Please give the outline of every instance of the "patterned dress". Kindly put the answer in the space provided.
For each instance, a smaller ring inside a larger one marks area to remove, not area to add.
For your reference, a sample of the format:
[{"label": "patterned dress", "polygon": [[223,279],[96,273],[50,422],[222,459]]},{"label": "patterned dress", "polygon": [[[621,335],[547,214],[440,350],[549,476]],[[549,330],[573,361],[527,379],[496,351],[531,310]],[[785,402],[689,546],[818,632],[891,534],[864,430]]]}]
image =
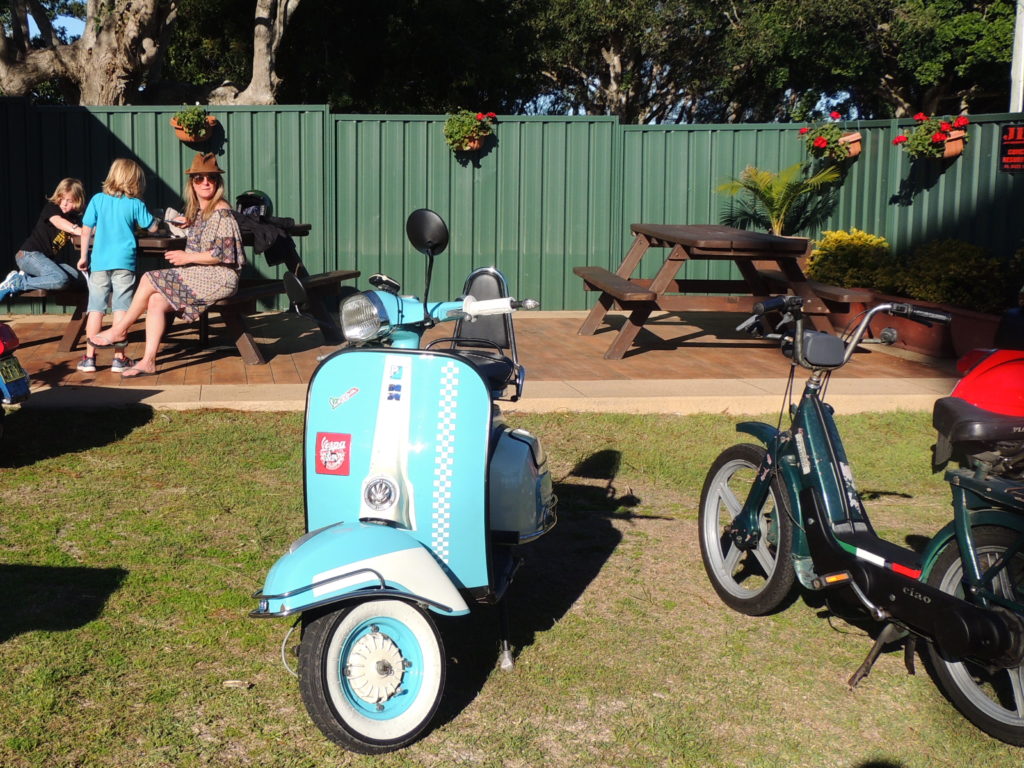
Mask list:
[{"label": "patterned dress", "polygon": [[191,252],[212,251],[212,255],[221,261],[218,265],[188,265],[146,272],[155,287],[167,300],[179,316],[190,322],[198,320],[209,304],[236,293],[239,280],[239,272],[246,262],[240,230],[229,208],[214,210],[209,219],[200,218],[189,228],[185,250]]}]

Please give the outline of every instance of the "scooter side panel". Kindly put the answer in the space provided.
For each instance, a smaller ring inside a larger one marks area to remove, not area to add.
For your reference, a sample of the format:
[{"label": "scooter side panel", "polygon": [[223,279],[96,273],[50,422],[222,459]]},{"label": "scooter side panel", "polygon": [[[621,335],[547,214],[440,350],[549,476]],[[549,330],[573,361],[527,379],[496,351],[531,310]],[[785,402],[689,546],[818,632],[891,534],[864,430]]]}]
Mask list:
[{"label": "scooter side panel", "polygon": [[488,585],[485,500],[491,403],[485,384],[472,366],[454,355],[417,350],[353,349],[331,356],[318,370],[309,389],[305,433],[305,471],[307,531],[336,523],[359,524],[361,520],[378,520],[406,531],[433,553],[460,588],[469,589]]},{"label": "scooter side panel", "polygon": [[456,614],[468,613],[468,606],[436,560],[420,543],[407,532],[379,525],[349,525],[339,524],[306,535],[299,540],[273,565],[266,578],[262,593],[258,595],[261,605],[256,615],[286,615],[335,600],[360,590],[389,588],[430,600],[440,609]]}]

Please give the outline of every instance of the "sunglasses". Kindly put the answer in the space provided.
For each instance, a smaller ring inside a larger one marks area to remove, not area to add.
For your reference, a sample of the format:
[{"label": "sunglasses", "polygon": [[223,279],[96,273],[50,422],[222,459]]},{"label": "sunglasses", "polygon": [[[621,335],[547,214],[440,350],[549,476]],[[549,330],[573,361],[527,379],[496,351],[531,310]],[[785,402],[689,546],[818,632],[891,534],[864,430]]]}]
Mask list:
[{"label": "sunglasses", "polygon": [[209,181],[210,183],[217,184],[220,180],[220,174],[210,174],[198,173],[191,175],[192,183],[200,183],[204,181]]}]

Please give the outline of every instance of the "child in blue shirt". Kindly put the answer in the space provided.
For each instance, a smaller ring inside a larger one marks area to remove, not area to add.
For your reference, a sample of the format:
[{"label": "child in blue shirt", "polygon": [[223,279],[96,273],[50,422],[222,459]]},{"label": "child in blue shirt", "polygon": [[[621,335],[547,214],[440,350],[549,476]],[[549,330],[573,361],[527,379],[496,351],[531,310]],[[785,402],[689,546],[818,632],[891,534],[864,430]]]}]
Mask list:
[{"label": "child in blue shirt", "polygon": [[[156,231],[157,223],[141,200],[146,181],[143,169],[134,160],[119,158],[112,163],[100,194],[95,195],[89,202],[82,219],[81,256],[77,266],[82,271],[89,269],[89,294],[85,335],[87,339],[100,333],[106,308],[109,301],[115,323],[129,307],[134,294],[136,263],[136,228]],[[87,342],[85,354],[77,366],[78,371],[92,372],[96,370],[95,347]],[[112,372],[120,372],[131,367],[134,363],[123,354],[124,341],[115,347],[115,358],[111,367]],[[90,259],[89,246],[95,229],[95,242]]]}]

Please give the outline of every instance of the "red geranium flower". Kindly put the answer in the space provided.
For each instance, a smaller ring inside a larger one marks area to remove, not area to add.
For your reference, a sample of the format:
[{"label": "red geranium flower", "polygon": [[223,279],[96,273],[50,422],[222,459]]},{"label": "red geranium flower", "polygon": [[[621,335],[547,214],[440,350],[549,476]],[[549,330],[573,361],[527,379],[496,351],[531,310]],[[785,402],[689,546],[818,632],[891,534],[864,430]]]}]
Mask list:
[{"label": "red geranium flower", "polygon": [[485,119],[485,115],[482,113],[477,113],[476,118],[479,122]]},{"label": "red geranium flower", "polygon": [[951,123],[944,121],[940,123],[940,130],[944,132],[949,132],[953,127]]},{"label": "red geranium flower", "polygon": [[908,137],[902,134],[895,137],[892,142],[894,145],[898,145],[904,143],[908,141]]},{"label": "red geranium flower", "polygon": [[961,115],[956,117],[953,123],[953,128],[962,128],[970,123],[969,119],[966,115]]},{"label": "red geranium flower", "polygon": [[486,117],[490,119],[494,119],[497,117],[496,113],[492,112],[487,112]]},{"label": "red geranium flower", "polygon": [[931,139],[932,143],[942,143],[948,139],[948,134],[941,131],[934,133]]},{"label": "red geranium flower", "polygon": [[841,118],[841,114],[840,113],[836,111],[832,111],[831,113],[830,111],[830,117],[835,120],[839,120]]},{"label": "red geranium flower", "polygon": [[803,135],[804,134],[808,133],[810,131],[810,127],[806,126],[803,127],[799,129],[799,134]]},{"label": "red geranium flower", "polygon": [[813,142],[813,146],[820,148],[824,148],[828,146],[828,141],[824,137],[820,136],[815,138]]}]

